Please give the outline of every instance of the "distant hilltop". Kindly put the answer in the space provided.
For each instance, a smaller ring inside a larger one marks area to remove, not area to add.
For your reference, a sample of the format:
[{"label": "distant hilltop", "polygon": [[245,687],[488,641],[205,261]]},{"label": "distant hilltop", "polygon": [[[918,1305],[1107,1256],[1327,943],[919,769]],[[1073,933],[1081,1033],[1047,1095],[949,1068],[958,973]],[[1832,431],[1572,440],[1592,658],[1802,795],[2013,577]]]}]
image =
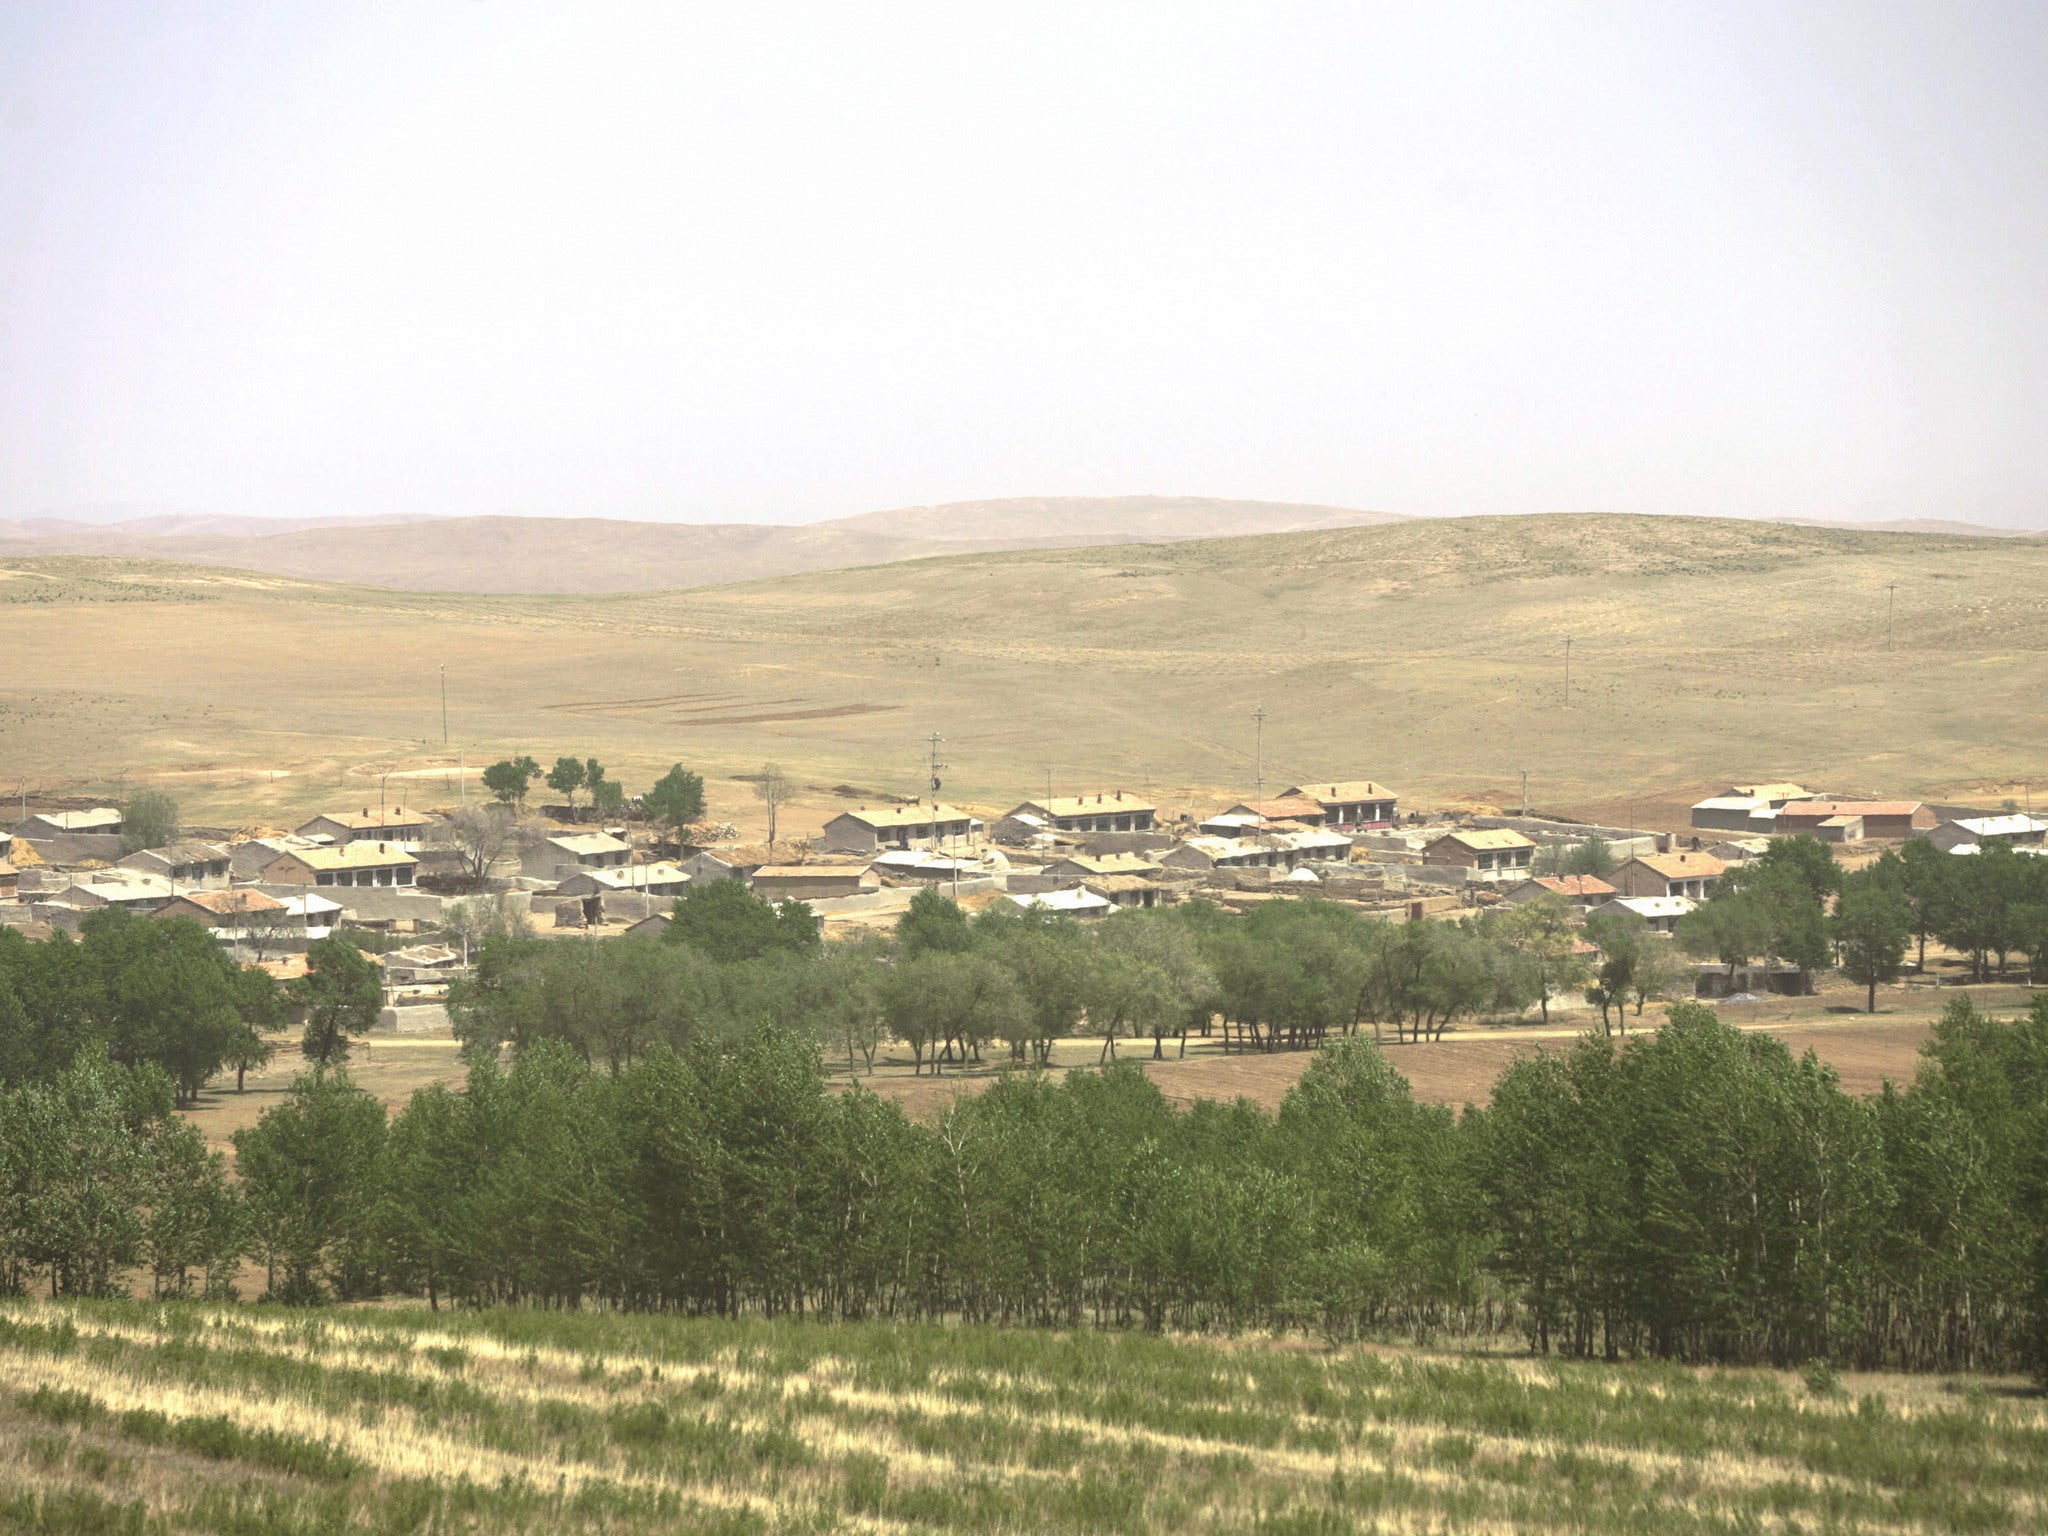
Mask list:
[{"label": "distant hilltop", "polygon": [[[1335,530],[1417,521],[1390,513],[1322,505],[1172,496],[1015,498],[906,507],[796,525],[643,521],[603,518],[498,516],[443,518],[411,514],[356,518],[270,518],[165,512],[110,521],[104,516],[0,522],[0,556],[79,554],[146,558],[401,590],[488,593],[585,594],[682,589],[968,553],[1154,543]],[[1765,521],[1812,528],[2013,538],[2027,533],[1938,519],[1873,522],[1782,517]]]}]

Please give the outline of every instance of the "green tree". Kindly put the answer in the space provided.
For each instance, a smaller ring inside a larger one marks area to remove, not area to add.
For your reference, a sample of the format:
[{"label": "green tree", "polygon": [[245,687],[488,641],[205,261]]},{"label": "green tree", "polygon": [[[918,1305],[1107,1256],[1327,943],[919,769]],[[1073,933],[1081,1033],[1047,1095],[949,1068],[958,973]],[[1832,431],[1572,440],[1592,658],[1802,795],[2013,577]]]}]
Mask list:
[{"label": "green tree", "polygon": [[929,885],[916,892],[895,929],[896,940],[904,958],[909,959],[932,953],[961,953],[971,948],[974,941],[967,917],[959,905]]},{"label": "green tree", "polygon": [[820,941],[817,921],[807,903],[792,900],[776,904],[757,896],[738,880],[720,879],[693,883],[674,904],[673,919],[663,936],[669,942],[686,944],[719,961],[748,960],[778,952],[795,953],[814,949]]},{"label": "green tree", "polygon": [[237,968],[205,928],[185,918],[147,920],[111,906],[89,914],[81,925],[80,954],[96,974],[97,1007],[109,1049],[123,1063],[154,1062],[172,1076],[181,1105],[194,1102],[203,1086],[223,1068],[244,1033],[238,1005]]},{"label": "green tree", "polygon": [[141,1261],[151,1270],[154,1294],[161,1298],[181,1298],[192,1294],[193,1272],[198,1270],[204,1295],[217,1299],[234,1299],[233,1282],[246,1240],[245,1214],[238,1187],[228,1179],[224,1156],[207,1148],[204,1138],[191,1123],[173,1119],[162,1124],[153,1140],[149,1203],[141,1235]]},{"label": "green tree", "polygon": [[584,760],[562,755],[548,772],[545,781],[547,786],[563,795],[573,820],[576,794],[584,788],[587,776],[587,770]]},{"label": "green tree", "polygon": [[248,1206],[252,1246],[266,1266],[268,1298],[300,1304],[322,1300],[331,1292],[346,1298],[371,1293],[375,1283],[374,1227],[380,1161],[386,1132],[384,1110],[376,1098],[356,1086],[344,1070],[315,1071],[297,1078],[285,1101],[265,1112],[255,1127],[234,1132],[236,1164]]},{"label": "green tree", "polygon": [[541,776],[542,768],[530,755],[520,755],[493,763],[482,771],[483,787],[501,804],[523,806],[532,782]]},{"label": "green tree", "polygon": [[121,1272],[143,1262],[147,1212],[157,1195],[154,1143],[171,1116],[174,1090],[168,1077],[152,1065],[126,1070],[96,1051],[87,1052],[49,1081],[22,1088],[0,1110],[6,1166],[3,1197],[12,1205],[0,1243],[12,1243],[14,1265],[47,1273],[52,1294],[99,1296],[119,1293]]},{"label": "green tree", "polygon": [[1599,957],[1586,998],[1601,1009],[1603,1034],[1609,1030],[1610,1007],[1626,1032],[1626,1007],[1635,990],[1636,980],[1653,938],[1646,922],[1633,912],[1591,915],[1586,922],[1586,936],[1598,949]]},{"label": "green tree", "polygon": [[1874,1014],[1877,985],[1895,980],[1900,974],[1911,933],[1912,913],[1902,893],[1890,882],[1873,871],[1847,875],[1830,926],[1833,939],[1841,947],[1844,973],[1867,988],[1867,1011]]},{"label": "green tree", "polygon": [[177,840],[180,833],[180,811],[176,800],[162,790],[144,789],[136,792],[123,808],[122,845],[124,852],[131,853],[147,848],[163,847]]},{"label": "green tree", "polygon": [[1566,850],[1561,860],[1560,873],[1600,878],[1612,873],[1617,865],[1611,846],[1606,840],[1594,834],[1590,834]]},{"label": "green tree", "polygon": [[306,1015],[301,1051],[307,1060],[322,1068],[348,1060],[351,1037],[369,1032],[375,1024],[383,1002],[380,970],[370,960],[340,937],[328,937],[308,945],[306,973],[287,984],[289,1001]]},{"label": "green tree", "polygon": [[1590,966],[1578,952],[1579,928],[1570,904],[1561,896],[1547,892],[1500,914],[1496,926],[1499,937],[1530,964],[1543,1024],[1549,1024],[1548,1003],[1553,994],[1581,990],[1590,979]]},{"label": "green tree", "polygon": [[641,806],[650,819],[678,834],[682,827],[701,821],[705,814],[704,780],[699,775],[675,763],[641,798]]}]

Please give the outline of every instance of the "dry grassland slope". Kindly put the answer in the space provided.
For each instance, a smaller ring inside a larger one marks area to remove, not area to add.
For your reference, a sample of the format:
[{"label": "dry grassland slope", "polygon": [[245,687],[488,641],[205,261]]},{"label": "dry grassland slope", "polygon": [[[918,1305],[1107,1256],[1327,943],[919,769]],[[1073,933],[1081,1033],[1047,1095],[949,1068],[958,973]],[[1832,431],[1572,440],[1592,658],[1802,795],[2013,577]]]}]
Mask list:
[{"label": "dry grassland slope", "polygon": [[[949,797],[996,809],[1043,785],[1148,789],[1172,811],[1252,787],[1251,709],[1264,705],[1267,780],[1369,773],[1420,800],[1514,796],[1525,768],[1539,803],[1689,790],[1749,776],[1804,778],[1834,789],[1996,799],[2048,774],[2040,685],[2048,646],[2048,541],[1873,533],[1703,519],[1558,516],[1433,521],[1166,545],[983,553],[662,594],[514,598],[378,591],[134,562],[16,561],[0,588],[0,778],[102,780],[147,771],[184,785],[196,804],[299,806],[361,791],[391,770],[453,795],[444,770],[512,750],[596,753],[631,783],[678,759],[702,766],[729,813],[752,808],[728,776],[776,759],[799,773],[819,816],[853,796],[916,792],[925,737],[944,734]],[[451,743],[441,747],[436,668],[450,676]],[[1886,592],[1896,584],[1895,622],[1887,650]]]},{"label": "dry grassland slope", "polygon": [[803,525],[687,524],[588,518],[488,517],[284,524],[267,531],[254,519],[156,518],[120,525],[0,524],[0,555],[88,554],[148,558],[246,569],[270,574],[419,591],[590,593],[675,589],[978,550],[1232,536],[1388,521],[1386,515],[1330,507],[1196,498],[1126,497],[1023,499],[908,508]]}]

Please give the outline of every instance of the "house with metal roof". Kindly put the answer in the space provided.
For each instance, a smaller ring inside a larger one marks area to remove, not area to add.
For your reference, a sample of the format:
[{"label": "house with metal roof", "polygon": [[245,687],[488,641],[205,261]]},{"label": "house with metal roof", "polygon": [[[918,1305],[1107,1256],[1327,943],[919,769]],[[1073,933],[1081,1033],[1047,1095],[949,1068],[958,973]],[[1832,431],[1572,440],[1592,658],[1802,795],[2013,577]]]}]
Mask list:
[{"label": "house with metal roof", "polygon": [[1605,916],[1631,914],[1642,918],[1653,931],[1670,934],[1682,917],[1697,909],[1699,902],[1692,898],[1683,896],[1646,896],[1642,897],[1619,897],[1589,909],[1588,916]]}]

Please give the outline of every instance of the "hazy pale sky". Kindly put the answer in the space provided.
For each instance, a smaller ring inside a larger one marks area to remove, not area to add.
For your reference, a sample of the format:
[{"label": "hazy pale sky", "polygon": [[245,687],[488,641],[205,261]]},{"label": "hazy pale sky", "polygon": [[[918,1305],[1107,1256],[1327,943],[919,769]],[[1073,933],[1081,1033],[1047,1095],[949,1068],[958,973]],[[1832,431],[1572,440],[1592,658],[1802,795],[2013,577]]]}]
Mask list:
[{"label": "hazy pale sky", "polygon": [[1949,518],[2048,527],[2048,8],[2038,4],[996,5],[34,4],[0,7],[0,516],[106,506],[230,513],[531,513],[789,521],[902,504],[1028,494],[1181,493],[1317,501],[1416,514],[1572,510]]}]

